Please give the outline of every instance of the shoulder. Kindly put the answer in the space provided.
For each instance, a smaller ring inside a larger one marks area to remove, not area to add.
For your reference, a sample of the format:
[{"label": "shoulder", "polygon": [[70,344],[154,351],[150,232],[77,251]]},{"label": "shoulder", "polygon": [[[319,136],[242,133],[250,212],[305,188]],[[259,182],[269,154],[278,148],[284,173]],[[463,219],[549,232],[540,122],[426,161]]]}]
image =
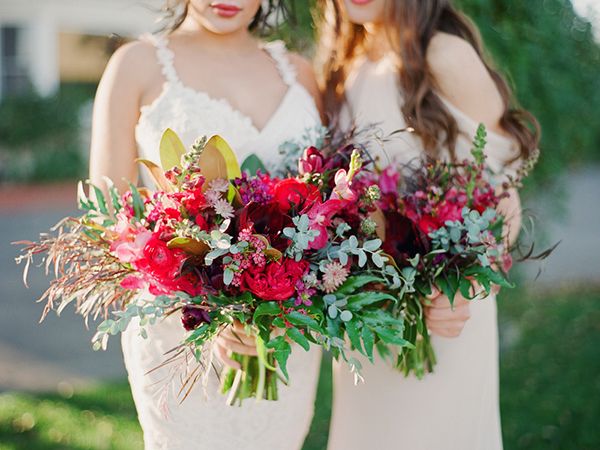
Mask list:
[{"label": "shoulder", "polygon": [[436,83],[436,87],[444,97],[466,114],[475,120],[482,122],[491,128],[498,128],[498,122],[504,111],[504,102],[491,75],[474,47],[468,42],[460,37],[445,33],[437,33],[432,39],[427,51],[427,63]]},{"label": "shoulder", "polygon": [[156,49],[153,44],[145,40],[141,39],[124,44],[115,51],[108,62],[103,79],[106,78],[116,79],[120,82],[132,82],[142,83],[147,80],[160,71],[156,61]]},{"label": "shoulder", "polygon": [[304,57],[294,52],[288,52],[288,57],[290,62],[293,66],[295,68],[298,82],[309,92],[314,99],[320,111],[322,111],[322,105],[321,96],[314,70],[312,64]]}]

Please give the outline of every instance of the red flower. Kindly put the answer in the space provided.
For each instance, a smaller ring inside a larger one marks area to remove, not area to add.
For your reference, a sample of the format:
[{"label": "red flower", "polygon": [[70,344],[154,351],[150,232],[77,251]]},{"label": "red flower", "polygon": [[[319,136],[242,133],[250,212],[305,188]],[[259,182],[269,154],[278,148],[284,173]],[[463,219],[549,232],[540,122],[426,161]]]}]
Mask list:
[{"label": "red flower", "polygon": [[288,212],[294,205],[299,211],[303,208],[305,204],[316,201],[320,197],[319,192],[316,186],[305,183],[294,178],[287,178],[276,183],[273,194],[274,196],[274,201],[278,204],[281,211],[284,212]]},{"label": "red flower", "polygon": [[297,261],[287,258],[285,258],[280,261],[267,264],[262,271],[251,270],[245,271],[242,277],[242,282],[240,287],[242,291],[249,291],[259,298],[268,301],[274,300],[279,301],[284,301],[290,299],[295,295],[297,282],[302,279],[308,269],[309,265],[307,261]]},{"label": "red flower", "polygon": [[170,285],[180,274],[181,267],[185,258],[185,251],[178,249],[169,249],[166,243],[160,239],[154,234],[148,241],[145,246],[142,255],[135,263],[136,268],[161,284]]}]

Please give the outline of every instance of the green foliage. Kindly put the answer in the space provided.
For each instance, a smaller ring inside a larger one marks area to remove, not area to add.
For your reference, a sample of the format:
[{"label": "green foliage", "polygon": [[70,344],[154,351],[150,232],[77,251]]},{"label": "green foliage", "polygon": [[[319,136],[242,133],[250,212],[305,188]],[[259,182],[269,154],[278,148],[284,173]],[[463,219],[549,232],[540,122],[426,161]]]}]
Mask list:
[{"label": "green foliage", "polygon": [[66,85],[61,87],[60,92],[54,96],[45,98],[34,93],[3,99],[0,103],[0,159],[3,167],[0,173],[0,181],[45,181],[61,179],[70,179],[81,177],[85,172],[85,154],[81,146],[79,134],[80,123],[79,118],[81,106],[93,97],[94,86],[86,85]]},{"label": "green foliage", "polygon": [[487,48],[497,66],[511,80],[520,104],[534,114],[542,125],[543,135],[541,160],[531,179],[534,183],[554,178],[570,163],[589,161],[600,161],[600,115],[597,110],[600,100],[600,46],[595,42],[590,23],[576,15],[569,0],[456,0],[456,4],[475,21],[480,28]]}]

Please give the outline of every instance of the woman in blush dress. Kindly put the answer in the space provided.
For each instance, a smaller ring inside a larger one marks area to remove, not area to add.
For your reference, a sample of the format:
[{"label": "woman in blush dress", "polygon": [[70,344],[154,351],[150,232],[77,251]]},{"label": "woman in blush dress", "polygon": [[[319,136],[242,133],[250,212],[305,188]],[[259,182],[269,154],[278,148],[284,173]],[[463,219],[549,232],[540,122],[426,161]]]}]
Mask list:
[{"label": "woman in blush dress", "polygon": [[[282,42],[265,43],[255,38],[251,31],[282,6],[279,1],[243,0],[187,0],[167,4],[174,15],[174,23],[169,32],[142,38],[119,49],[109,63],[98,89],[94,110],[90,170],[92,182],[100,186],[105,175],[124,188],[124,180],[137,180],[137,169],[135,159],[139,157],[159,162],[159,142],[164,129],[172,128],[188,147],[200,136],[219,134],[229,142],[241,161],[250,153],[255,153],[265,161],[276,165],[279,158],[278,148],[283,142],[302,136],[306,130],[320,126],[319,94],[311,67],[303,58],[287,52]],[[176,317],[172,316],[148,328],[148,339],[139,336],[139,323],[132,323],[122,336],[122,347],[130,383],[144,437],[146,450],[300,449],[311,422],[320,360],[320,351],[295,351],[289,362],[290,386],[280,388],[280,399],[276,402],[247,400],[241,408],[226,406],[224,397],[218,393],[219,384],[216,375],[211,374],[205,399],[201,386],[196,386],[181,405],[177,393],[181,385],[176,382],[169,383],[171,367],[167,366],[147,374],[165,360],[165,354],[184,338],[184,330]],[[226,364],[235,365],[228,357],[228,351],[253,354],[255,350],[252,338],[243,336],[241,344],[227,330],[218,340],[219,355]],[[142,171],[142,185],[151,183]]]},{"label": "woman in blush dress", "polygon": [[[360,126],[379,124],[385,136],[397,130],[413,127],[414,133],[394,134],[382,149],[372,149],[383,166],[393,161],[406,162],[426,154],[438,158],[469,158],[472,139],[479,123],[484,123],[488,131],[487,161],[494,170],[505,174],[513,172],[519,161],[538,147],[537,123],[530,115],[514,106],[509,88],[500,75],[485,62],[478,34],[472,24],[446,0],[323,0],[321,4],[323,21],[319,43],[324,98],[327,112],[345,123]],[[453,311],[446,297],[437,293],[424,311],[438,361],[433,373],[421,380],[404,376],[380,359],[373,365],[365,362],[363,372],[365,383],[355,387],[351,375],[337,367],[334,373],[334,400],[329,450],[361,450],[367,448],[421,450],[500,450],[502,446],[498,392],[498,335],[495,297],[468,302],[458,297]],[[509,217],[510,240],[514,240],[519,231],[520,209],[518,193],[513,191],[501,208]]]}]

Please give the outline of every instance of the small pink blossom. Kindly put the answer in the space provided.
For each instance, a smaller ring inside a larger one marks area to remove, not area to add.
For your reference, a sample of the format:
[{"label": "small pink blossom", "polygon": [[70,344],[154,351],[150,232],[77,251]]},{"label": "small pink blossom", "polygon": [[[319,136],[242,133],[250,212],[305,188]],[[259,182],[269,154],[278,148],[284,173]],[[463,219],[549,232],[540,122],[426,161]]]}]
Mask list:
[{"label": "small pink blossom", "polygon": [[219,178],[211,181],[209,185],[209,189],[214,191],[223,193],[228,191],[229,187],[229,181],[225,179]]},{"label": "small pink blossom", "polygon": [[349,274],[349,270],[338,262],[331,262],[325,266],[324,270],[323,279],[323,289],[328,293],[332,293],[343,284],[346,280]]},{"label": "small pink blossom", "polygon": [[335,186],[332,193],[331,198],[340,200],[355,201],[357,197],[351,188],[351,184],[348,180],[348,175],[345,169],[339,169],[336,174],[334,179],[335,181]]}]

